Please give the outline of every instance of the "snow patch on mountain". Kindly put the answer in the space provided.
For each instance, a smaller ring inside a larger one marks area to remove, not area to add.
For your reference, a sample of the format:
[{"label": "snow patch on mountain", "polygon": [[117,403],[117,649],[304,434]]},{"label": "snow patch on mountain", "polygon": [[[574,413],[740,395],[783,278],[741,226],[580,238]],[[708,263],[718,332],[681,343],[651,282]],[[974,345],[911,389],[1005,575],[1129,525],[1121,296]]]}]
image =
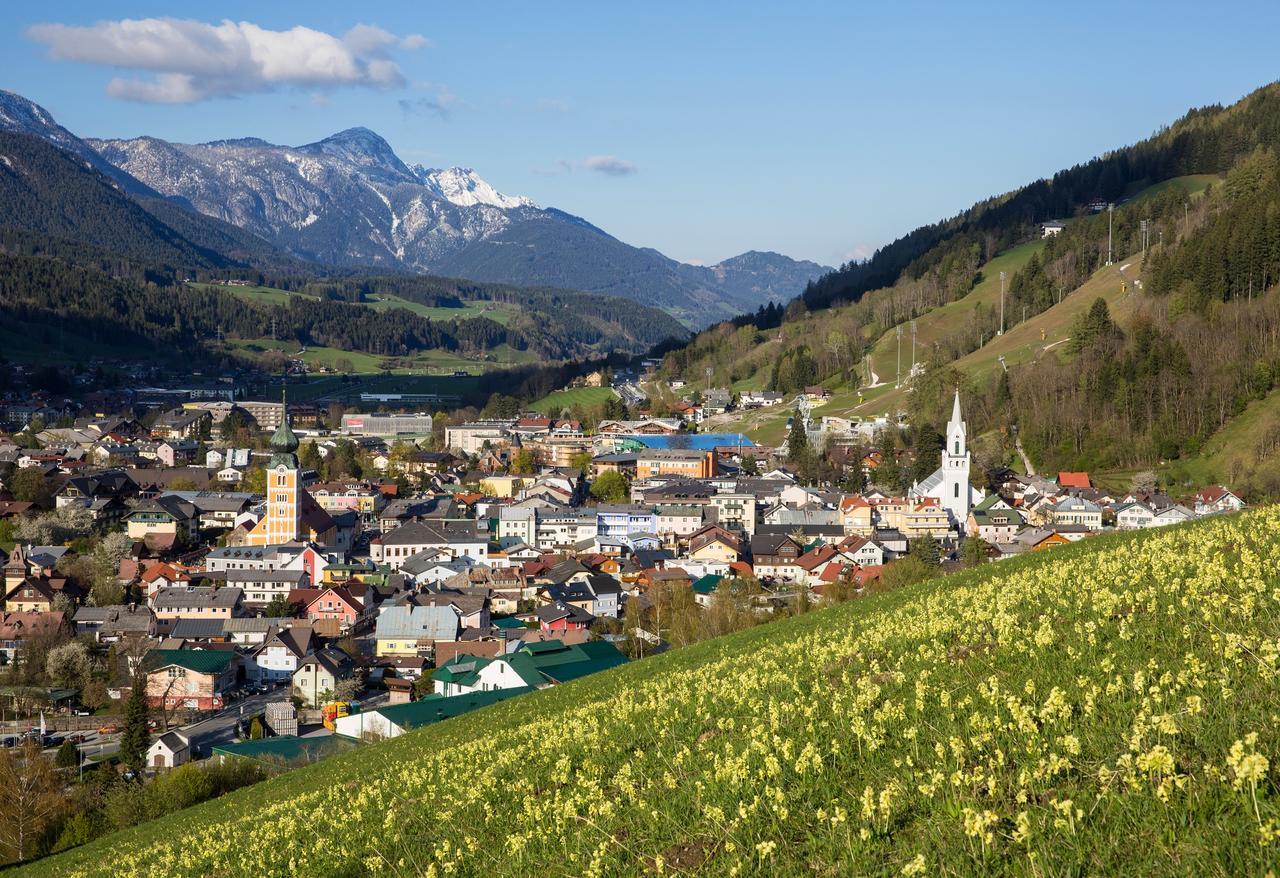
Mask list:
[{"label": "snow patch on mountain", "polygon": [[446,169],[429,169],[419,164],[411,168],[416,178],[433,193],[458,206],[466,207],[485,205],[505,209],[524,207],[536,208],[535,202],[525,196],[508,196],[499,192],[470,168],[453,167]]}]

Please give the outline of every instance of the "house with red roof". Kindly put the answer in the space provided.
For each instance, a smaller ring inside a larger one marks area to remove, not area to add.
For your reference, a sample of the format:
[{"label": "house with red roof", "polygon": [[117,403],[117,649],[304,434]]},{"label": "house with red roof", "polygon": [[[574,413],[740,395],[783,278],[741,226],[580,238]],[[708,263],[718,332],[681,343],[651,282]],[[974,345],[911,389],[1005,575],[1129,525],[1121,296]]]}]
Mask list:
[{"label": "house with red roof", "polygon": [[1232,512],[1238,511],[1244,508],[1246,504],[1243,500],[1228,489],[1220,485],[1210,485],[1196,494],[1194,500],[1194,512],[1199,516]]},{"label": "house with red roof", "polygon": [[1093,487],[1088,472],[1079,472],[1063,471],[1058,473],[1057,482],[1059,487],[1065,489],[1087,489]]}]

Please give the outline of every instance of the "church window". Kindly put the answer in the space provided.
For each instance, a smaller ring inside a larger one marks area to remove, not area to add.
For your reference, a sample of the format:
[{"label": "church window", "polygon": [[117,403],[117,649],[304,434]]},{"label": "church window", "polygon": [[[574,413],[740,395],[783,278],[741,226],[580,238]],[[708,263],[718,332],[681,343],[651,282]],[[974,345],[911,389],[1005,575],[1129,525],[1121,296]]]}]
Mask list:
[{"label": "church window", "polygon": [[961,455],[960,446],[960,441],[957,439],[954,444],[955,444],[955,448],[954,455]]},{"label": "church window", "polygon": [[958,499],[960,491],[960,486],[958,483],[954,485],[954,497]]}]

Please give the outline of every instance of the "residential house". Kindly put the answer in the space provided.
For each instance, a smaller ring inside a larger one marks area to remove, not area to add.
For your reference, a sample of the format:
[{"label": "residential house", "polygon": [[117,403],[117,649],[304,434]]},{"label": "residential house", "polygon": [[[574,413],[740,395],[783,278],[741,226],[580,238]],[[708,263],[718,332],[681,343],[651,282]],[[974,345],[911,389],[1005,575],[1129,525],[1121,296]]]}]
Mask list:
[{"label": "residential house", "polygon": [[514,652],[491,659],[460,655],[431,674],[436,693],[446,697],[498,690],[530,689],[545,688],[624,664],[628,660],[611,642],[600,640],[570,645],[555,639],[523,645]]},{"label": "residential house", "polygon": [[1210,485],[1196,494],[1194,500],[1194,513],[1199,516],[1239,511],[1245,507],[1244,501],[1230,490],[1220,485]]},{"label": "residential house", "polygon": [[201,649],[152,649],[144,656],[140,670],[147,675],[146,691],[149,707],[166,709],[183,708],[198,710],[217,710],[225,706],[225,694],[235,683],[239,659],[235,653],[227,650]]},{"label": "residential house", "polygon": [[395,570],[405,560],[426,549],[445,549],[452,558],[465,558],[477,563],[485,563],[488,556],[488,537],[473,527],[462,527],[423,521],[414,521],[372,540],[370,547],[370,558],[377,563],[389,563]]},{"label": "residential house", "polygon": [[243,590],[235,587],[188,586],[161,588],[150,601],[156,618],[157,630],[166,635],[176,619],[229,619],[242,613]]},{"label": "residential house", "polygon": [[[1102,510],[1098,505],[1089,500],[1079,497],[1069,496],[1061,499],[1052,507],[1052,523],[1060,525],[1080,525],[1092,531],[1102,530]],[[1067,473],[1059,475],[1073,475]]]},{"label": "residential house", "polygon": [[140,502],[127,517],[127,533],[131,539],[146,542],[157,549],[167,549],[194,541],[198,532],[198,512],[193,504],[175,495],[165,495],[155,499]]},{"label": "residential house", "polygon": [[292,691],[309,707],[318,707],[335,696],[341,683],[355,678],[355,664],[346,653],[332,646],[312,653],[301,661],[292,676]]},{"label": "residential house", "polygon": [[436,641],[455,641],[459,632],[459,617],[450,605],[442,604],[425,606],[409,605],[394,606],[384,610],[378,617],[375,630],[376,656],[381,657],[414,656],[431,651]]},{"label": "residential house", "polygon": [[1154,526],[1155,511],[1146,503],[1136,500],[1117,507],[1115,511],[1115,525],[1117,529],[1122,530],[1140,529]]},{"label": "residential house", "polygon": [[51,638],[63,631],[66,626],[64,614],[59,611],[17,611],[4,613],[0,620],[0,651],[10,666],[22,653],[27,643],[34,639]]},{"label": "residential house", "polygon": [[296,626],[283,629],[277,629],[269,634],[261,645],[246,654],[244,661],[246,676],[261,682],[273,682],[292,678],[299,665],[313,650],[313,631],[309,626]]},{"label": "residential house", "polygon": [[966,526],[966,532],[990,544],[1007,543],[1011,542],[1016,534],[1025,524],[1024,518],[997,494],[993,493],[971,509]]}]

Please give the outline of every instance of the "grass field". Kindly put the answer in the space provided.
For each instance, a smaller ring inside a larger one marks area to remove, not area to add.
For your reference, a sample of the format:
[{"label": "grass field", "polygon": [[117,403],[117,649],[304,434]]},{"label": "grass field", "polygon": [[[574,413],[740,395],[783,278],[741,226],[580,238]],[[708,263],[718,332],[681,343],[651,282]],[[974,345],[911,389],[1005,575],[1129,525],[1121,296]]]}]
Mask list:
[{"label": "grass field", "polygon": [[[1004,270],[1010,279],[1036,253],[1044,248],[1043,240],[1037,239],[1012,248],[998,255],[981,267],[981,279],[970,292],[961,298],[927,312],[916,319],[916,343],[918,359],[924,359],[933,344],[954,333],[963,326],[969,314],[979,306],[998,308],[1000,292],[999,273]],[[897,373],[898,353],[896,329],[889,329],[877,342],[870,355],[873,369],[881,381],[893,382]],[[902,373],[904,377],[909,373],[911,362],[911,335],[908,325],[903,327],[902,346]]]},{"label": "grass field", "polygon": [[1170,191],[1176,192],[1194,199],[1202,196],[1207,188],[1211,185],[1221,183],[1223,178],[1216,174],[1201,174],[1176,177],[1144,188],[1128,200],[1132,202],[1142,201]]},{"label": "grass field", "polygon": [[[1123,323],[1132,315],[1141,298],[1141,293],[1134,290],[1132,281],[1140,277],[1142,258],[1138,257],[1120,264],[1101,269],[1091,278],[1044,312],[1014,326],[1001,336],[997,336],[982,347],[954,361],[956,367],[977,378],[985,379],[1001,368],[1000,357],[1004,357],[1005,365],[1010,367],[1026,363],[1043,356],[1062,356],[1075,319],[1088,310],[1096,298],[1107,300],[1113,319]],[[898,410],[906,406],[907,394],[906,389],[890,390],[854,409],[854,413],[865,416]],[[1126,283],[1127,289],[1122,293],[1121,283]]]},{"label": "grass field", "polygon": [[1233,418],[1207,441],[1199,454],[1167,463],[1162,469],[1175,484],[1186,487],[1197,488],[1216,483],[1232,484],[1266,457],[1274,457],[1275,451],[1259,450],[1269,444],[1263,440],[1280,426],[1280,392],[1274,392],[1263,399],[1250,403],[1242,413]]},{"label": "grass field", "polygon": [[1101,537],[863,599],[677,650],[435,724],[392,741],[372,744],[15,871],[29,876],[368,875],[546,876],[675,874],[816,876],[1011,875],[1263,876],[1278,860],[1280,725],[1274,721],[1280,633],[1280,511],[1269,509],[1136,534]]},{"label": "grass field", "polygon": [[268,287],[256,286],[236,286],[206,283],[189,283],[188,286],[195,288],[230,294],[249,302],[268,305],[284,305],[294,296],[313,301],[317,301],[317,297]]},{"label": "grass field", "polygon": [[388,295],[376,294],[371,296],[362,304],[376,310],[405,309],[421,316],[436,320],[463,320],[478,317],[486,317],[499,323],[506,325],[519,310],[516,306],[490,302],[476,302],[467,304],[460,308],[433,307]]},{"label": "grass field", "polygon": [[532,404],[530,409],[546,415],[557,415],[563,410],[578,405],[586,407],[597,406],[616,396],[613,390],[608,387],[580,387],[554,392]]}]

